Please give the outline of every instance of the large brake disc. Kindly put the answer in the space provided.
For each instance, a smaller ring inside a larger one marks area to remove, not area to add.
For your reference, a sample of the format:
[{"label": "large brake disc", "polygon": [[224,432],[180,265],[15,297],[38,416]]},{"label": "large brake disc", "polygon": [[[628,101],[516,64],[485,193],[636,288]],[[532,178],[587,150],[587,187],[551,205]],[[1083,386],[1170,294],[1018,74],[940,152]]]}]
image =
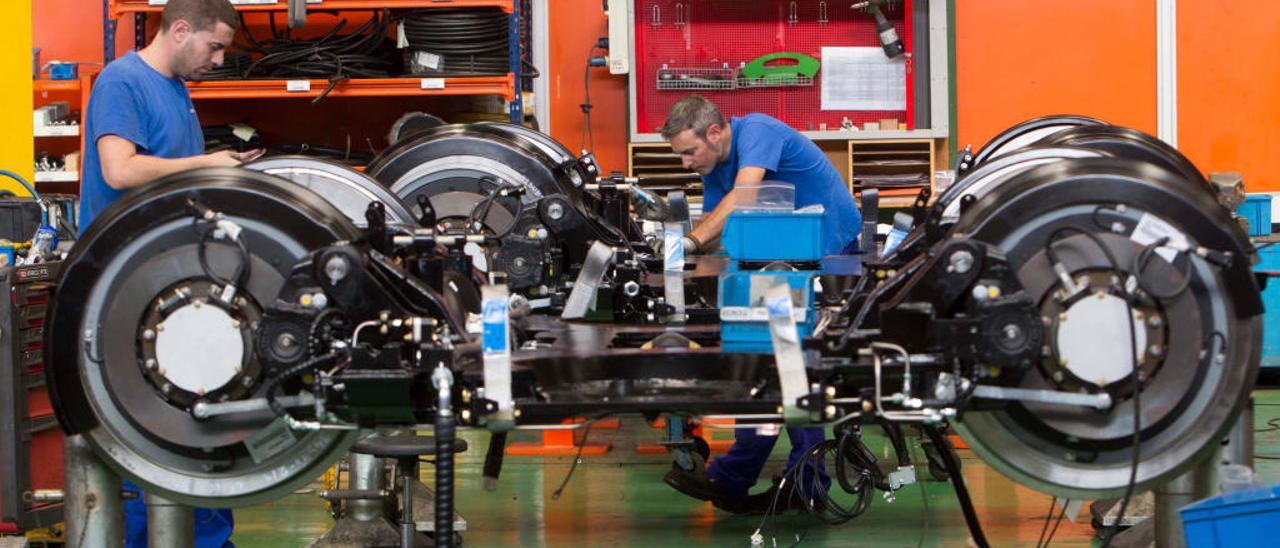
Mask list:
[{"label": "large brake disc", "polygon": [[310,189],[323,197],[336,207],[356,225],[362,227],[367,225],[365,214],[370,203],[376,202],[384,204],[388,222],[398,224],[416,224],[415,220],[400,199],[372,177],[339,163],[303,156],[276,156],[245,164],[245,168],[263,172],[292,181]]},{"label": "large brake disc", "polygon": [[[1015,402],[993,411],[967,411],[956,424],[961,434],[982,459],[1019,482],[1071,499],[1119,496],[1128,486],[1133,459],[1134,413],[1140,413],[1140,453],[1135,486],[1139,491],[1169,479],[1213,449],[1231,427],[1252,388],[1259,364],[1262,308],[1250,269],[1247,238],[1209,192],[1179,175],[1148,163],[1112,158],[1062,160],[1025,171],[981,198],[962,214],[953,230],[1001,247],[1030,297],[1041,305],[1047,340],[1043,361],[1025,373],[1021,388],[1109,393],[1114,403],[1109,410]],[[1138,300],[1131,307],[1107,289],[1134,271],[1134,258],[1154,235],[1182,236],[1192,245],[1231,253],[1232,261],[1225,269],[1185,253],[1171,262],[1154,253],[1142,271],[1149,291],[1131,288]],[[1057,256],[1083,291],[1081,299],[1063,299],[1068,293],[1045,255],[1052,238]],[[1135,407],[1131,379],[1135,363],[1142,373],[1141,410]],[[1065,226],[1097,235],[1092,240]]]},{"label": "large brake disc", "polygon": [[[303,187],[257,171],[220,167],[179,173],[125,196],[100,216],[79,240],[64,265],[47,340],[47,380],[61,420],[68,431],[83,434],[105,462],[146,489],[188,505],[239,506],[272,500],[311,480],[345,452],[356,436],[354,431],[293,432],[268,411],[196,419],[189,410],[198,402],[223,402],[262,397],[264,371],[254,355],[253,334],[257,319],[276,297],[292,266],[320,246],[357,236],[356,228],[332,204]],[[248,281],[228,303],[213,296],[220,291],[211,280],[230,279],[245,259],[236,246],[206,243],[208,273],[199,260],[200,237],[190,203],[219,212],[243,229],[250,269]]]},{"label": "large brake disc", "polygon": [[[451,227],[467,221],[475,208],[499,184],[518,185],[524,189],[526,202],[550,195],[565,195],[576,200],[582,186],[590,181],[590,176],[567,149],[552,139],[533,130],[508,124],[485,123],[441,126],[417,133],[394,144],[370,163],[367,173],[388,187],[416,213],[419,196],[429,200],[439,222]],[[515,222],[516,206],[490,207],[485,218],[479,220],[493,233],[503,233]]]},{"label": "large brake disc", "polygon": [[980,166],[991,159],[1010,153],[1039,142],[1049,136],[1064,130],[1079,127],[1088,127],[1107,126],[1106,122],[1089,117],[1074,115],[1051,115],[1027,120],[1009,128],[994,137],[974,156],[974,167]]},{"label": "large brake disc", "polygon": [[1082,148],[1029,146],[998,156],[978,165],[950,187],[939,197],[934,206],[934,210],[941,212],[941,221],[948,224],[953,223],[959,218],[963,199],[968,196],[978,199],[1018,174],[1037,166],[1069,158],[1090,158],[1107,156],[1105,152]]}]

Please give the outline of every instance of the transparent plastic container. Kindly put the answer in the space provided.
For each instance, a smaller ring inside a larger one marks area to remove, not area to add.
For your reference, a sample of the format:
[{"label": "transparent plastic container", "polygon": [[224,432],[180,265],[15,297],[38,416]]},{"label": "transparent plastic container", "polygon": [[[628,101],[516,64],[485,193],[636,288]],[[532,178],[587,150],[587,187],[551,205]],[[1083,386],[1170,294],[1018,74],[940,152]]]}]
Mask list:
[{"label": "transparent plastic container", "polygon": [[795,210],[795,188],[791,183],[780,181],[767,180],[758,182],[735,184],[734,188],[738,193],[738,200],[733,209],[737,212],[790,212]]},{"label": "transparent plastic container", "polygon": [[1256,478],[1253,470],[1248,466],[1237,464],[1227,464],[1219,467],[1220,486],[1224,494],[1252,489],[1263,486]]}]

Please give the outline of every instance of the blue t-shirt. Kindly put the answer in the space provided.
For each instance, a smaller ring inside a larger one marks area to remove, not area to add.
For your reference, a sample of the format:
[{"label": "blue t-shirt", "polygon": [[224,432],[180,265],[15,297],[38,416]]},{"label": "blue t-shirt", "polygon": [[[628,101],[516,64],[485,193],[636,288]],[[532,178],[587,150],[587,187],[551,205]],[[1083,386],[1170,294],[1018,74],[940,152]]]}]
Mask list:
[{"label": "blue t-shirt", "polygon": [[796,209],[820,203],[824,208],[826,231],[823,245],[825,254],[832,255],[850,252],[856,249],[856,241],[861,229],[861,216],[851,194],[838,172],[825,155],[813,142],[779,120],[763,114],[754,113],[731,119],[731,150],[727,160],[716,165],[712,172],[703,177],[703,212],[710,212],[733,187],[739,170],[748,166],[766,169],[765,179],[787,182],[795,186]]},{"label": "blue t-shirt", "polygon": [[102,136],[115,135],[135,143],[139,154],[163,158],[182,158],[202,154],[204,150],[203,135],[185,83],[182,79],[166,77],[152,68],[134,51],[107,65],[93,85],[86,116],[84,162],[81,189],[80,233],[84,231],[101,212],[122,195],[123,191],[110,187],[103,177],[97,142]]}]

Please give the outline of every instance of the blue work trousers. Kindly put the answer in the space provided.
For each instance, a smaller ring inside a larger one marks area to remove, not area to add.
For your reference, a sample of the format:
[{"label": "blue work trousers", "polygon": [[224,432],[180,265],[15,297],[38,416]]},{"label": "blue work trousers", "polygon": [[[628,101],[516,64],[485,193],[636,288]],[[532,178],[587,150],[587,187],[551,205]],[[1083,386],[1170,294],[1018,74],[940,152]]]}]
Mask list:
[{"label": "blue work trousers", "polygon": [[[229,541],[233,530],[233,518],[231,509],[194,508],[194,548],[234,548],[234,544]],[[141,489],[136,485],[126,480],[123,485],[125,490],[137,493],[136,498],[126,499],[124,503],[125,531],[125,548],[148,548],[147,530],[148,524],[146,507]]]},{"label": "blue work trousers", "polygon": [[[735,441],[726,455],[716,458],[706,471],[707,475],[729,494],[740,499],[746,499],[750,488],[755,485],[779,436],[758,435],[755,429],[735,429]],[[806,451],[825,439],[825,430],[820,427],[798,428],[789,426],[786,430],[792,446],[788,458],[786,470],[791,470]],[[812,489],[812,479],[816,472],[824,490],[829,488],[831,481],[822,462],[817,462],[817,470],[808,469],[800,471],[801,486],[807,491]]]}]

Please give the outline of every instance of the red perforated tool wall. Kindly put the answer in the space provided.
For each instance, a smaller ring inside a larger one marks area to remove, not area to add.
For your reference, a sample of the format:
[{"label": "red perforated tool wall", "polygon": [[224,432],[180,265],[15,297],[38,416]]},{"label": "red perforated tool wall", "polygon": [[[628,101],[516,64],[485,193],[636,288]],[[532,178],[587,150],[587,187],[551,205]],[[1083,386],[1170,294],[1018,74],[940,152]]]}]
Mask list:
[{"label": "red perforated tool wall", "polygon": [[[822,69],[811,84],[780,87],[752,87],[729,84],[736,68],[763,55],[779,52],[797,52],[820,59],[822,47],[856,46],[879,47],[875,20],[869,12],[851,7],[852,0],[772,0],[747,2],[734,0],[635,0],[635,42],[636,128],[639,133],[656,133],[663,123],[670,106],[689,93],[699,93],[716,103],[728,117],[754,112],[768,113],[801,131],[838,130],[846,117],[860,129],[866,123],[893,117],[914,130],[911,58],[906,63],[906,111],[857,111],[821,110]],[[911,11],[911,0],[899,0],[883,13],[895,26],[909,55],[912,51],[912,39],[905,15]],[[698,82],[689,89],[668,83],[672,70],[695,74],[689,81]],[[660,80],[660,71],[668,76]]]}]

